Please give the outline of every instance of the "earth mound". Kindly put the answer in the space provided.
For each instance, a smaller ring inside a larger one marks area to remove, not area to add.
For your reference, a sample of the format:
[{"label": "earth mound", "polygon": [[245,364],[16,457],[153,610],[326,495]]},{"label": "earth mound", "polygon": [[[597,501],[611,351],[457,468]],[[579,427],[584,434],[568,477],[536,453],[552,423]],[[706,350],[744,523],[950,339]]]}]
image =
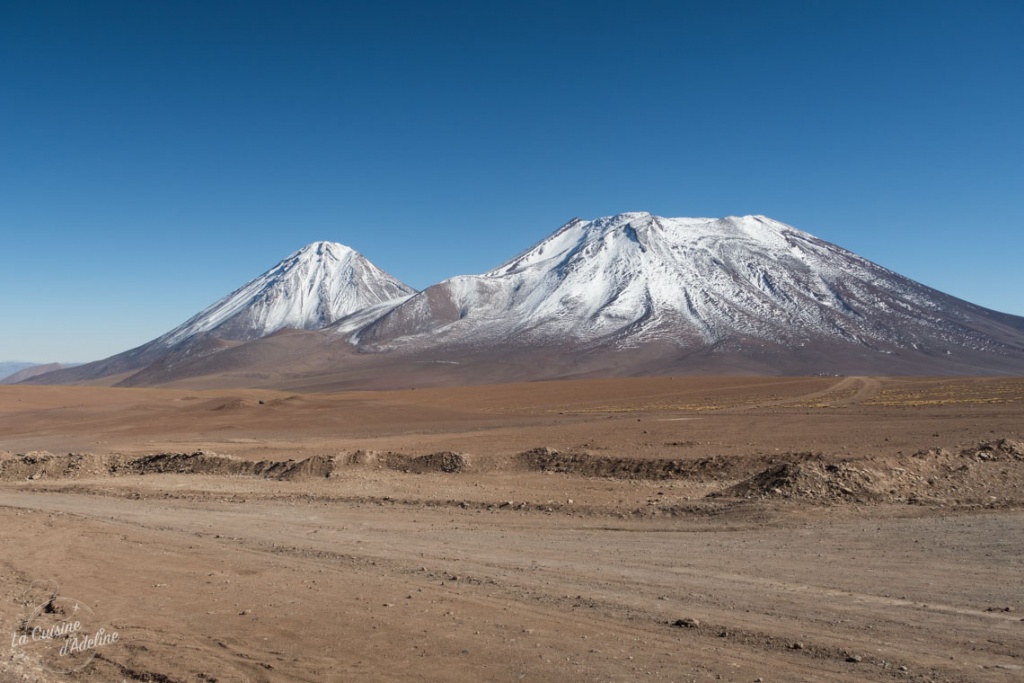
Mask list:
[{"label": "earth mound", "polygon": [[[718,480],[735,478],[737,472],[749,468],[749,459],[718,456],[695,459],[645,459],[599,456],[588,453],[572,452],[560,452],[543,446],[519,454],[516,458],[518,465],[529,470],[587,476],[623,479],[707,479]],[[809,454],[787,454],[787,457],[813,457]]]},{"label": "earth mound", "polygon": [[795,498],[814,502],[833,503],[847,501],[857,502],[985,504],[992,505],[1019,498],[1024,482],[1024,443],[1006,438],[964,446],[954,452],[941,448],[920,451],[909,456],[873,460],[828,462],[821,458],[799,462],[786,462],[773,465],[749,478],[721,491],[711,493],[708,497],[759,498]]},{"label": "earth mound", "polygon": [[446,451],[417,456],[391,452],[382,454],[359,452],[346,456],[318,455],[300,460],[266,460],[256,461],[204,451],[189,453],[162,453],[131,458],[119,455],[74,454],[58,455],[46,452],[32,452],[18,455],[0,454],[0,480],[74,479],[92,477],[165,474],[247,476],[286,481],[295,481],[338,476],[343,466],[374,466],[414,473],[440,472],[445,473],[459,473],[467,467],[464,455]]}]

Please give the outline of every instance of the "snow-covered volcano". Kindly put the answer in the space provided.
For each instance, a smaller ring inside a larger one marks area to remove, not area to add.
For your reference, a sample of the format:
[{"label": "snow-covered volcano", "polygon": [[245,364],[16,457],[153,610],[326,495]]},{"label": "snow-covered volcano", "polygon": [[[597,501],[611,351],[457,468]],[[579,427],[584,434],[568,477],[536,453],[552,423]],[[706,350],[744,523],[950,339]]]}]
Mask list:
[{"label": "snow-covered volcano", "polygon": [[[575,219],[527,251],[486,274],[453,277],[416,293],[343,245],[313,243],[155,341],[105,360],[35,378],[39,384],[98,380],[137,386],[202,380],[212,385],[286,382],[288,386],[405,386],[413,376],[432,384],[531,380],[557,377],[693,373],[810,374],[1018,374],[1024,371],[1024,318],[985,309],[926,287],[812,235],[763,216],[711,218],[660,218],[647,213],[625,213],[589,221]],[[285,328],[309,332],[274,335]]]},{"label": "snow-covered volcano", "polygon": [[1021,351],[1021,319],[994,313],[932,290],[816,237],[760,215],[722,218],[660,218],[647,213],[625,213],[589,221],[574,219],[540,243],[489,273],[451,278],[395,305],[383,306],[371,321],[363,313],[339,324],[337,330],[365,350],[406,349],[427,346],[478,348],[490,346],[632,347],[655,342],[692,350],[722,346],[736,348],[759,343],[796,347],[826,343],[853,346],[888,354],[906,348],[945,356],[963,351],[998,353]]},{"label": "snow-covered volcano", "polygon": [[106,359],[49,374],[36,380],[41,383],[70,383],[157,369],[170,377],[178,367],[201,358],[206,360],[242,343],[260,339],[284,329],[317,330],[353,313],[384,302],[414,294],[414,290],[377,267],[358,252],[342,244],[322,241],[310,244],[295,252],[270,269],[157,339]]},{"label": "snow-covered volcano", "polygon": [[198,335],[211,334],[221,339],[244,340],[256,339],[285,328],[310,330],[322,328],[347,315],[371,306],[411,294],[415,291],[377,267],[356,251],[342,244],[323,241],[313,243],[290,255],[273,268],[212,305],[153,342],[170,348]]}]

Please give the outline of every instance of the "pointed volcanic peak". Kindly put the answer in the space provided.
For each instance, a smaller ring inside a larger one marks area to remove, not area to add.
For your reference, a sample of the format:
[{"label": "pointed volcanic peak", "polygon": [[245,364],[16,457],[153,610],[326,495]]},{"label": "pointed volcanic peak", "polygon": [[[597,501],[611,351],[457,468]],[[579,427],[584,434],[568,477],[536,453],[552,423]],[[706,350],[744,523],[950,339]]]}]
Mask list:
[{"label": "pointed volcanic peak", "polygon": [[764,355],[766,349],[789,360],[779,361],[776,371],[817,373],[855,367],[918,370],[929,364],[924,354],[951,368],[959,358],[964,367],[1020,367],[1024,348],[1024,320],[987,310],[930,289],[805,232],[762,216],[712,218],[664,218],[645,213],[625,213],[589,221],[574,219],[534,247],[488,273],[449,279],[393,306],[381,307],[380,315],[368,321],[366,313],[336,328],[364,350],[413,350],[426,347],[472,350],[553,347],[579,350],[616,350],[661,344],[669,359],[696,354]]},{"label": "pointed volcanic peak", "polygon": [[377,267],[356,251],[342,244],[322,241],[313,243],[292,254],[268,271],[212,305],[154,342],[165,347],[174,347],[189,339],[204,335],[211,335],[224,340],[246,341],[263,337],[283,329],[313,330],[322,328],[341,318],[365,308],[412,294],[414,290]]},{"label": "pointed volcanic peak", "polygon": [[30,382],[49,384],[72,383],[115,377],[114,381],[131,384],[133,374],[146,373],[172,378],[175,368],[190,358],[211,356],[238,344],[262,338],[283,330],[317,330],[360,310],[414,294],[414,290],[374,265],[358,252],[342,244],[322,241],[313,243],[293,253],[272,268],[162,336],[144,345],[103,360],[33,378]]}]

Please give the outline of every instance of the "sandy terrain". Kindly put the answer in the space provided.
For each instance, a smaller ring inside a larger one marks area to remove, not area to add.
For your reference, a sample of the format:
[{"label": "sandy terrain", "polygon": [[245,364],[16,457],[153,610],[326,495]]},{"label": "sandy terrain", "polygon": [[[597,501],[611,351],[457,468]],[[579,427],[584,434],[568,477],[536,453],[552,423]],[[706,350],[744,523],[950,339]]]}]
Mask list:
[{"label": "sandy terrain", "polygon": [[[1024,379],[765,378],[687,378],[597,380],[338,394],[0,386],[0,681],[559,681],[1018,681],[1024,679]],[[78,620],[81,652],[61,653],[65,637],[32,637]]]}]

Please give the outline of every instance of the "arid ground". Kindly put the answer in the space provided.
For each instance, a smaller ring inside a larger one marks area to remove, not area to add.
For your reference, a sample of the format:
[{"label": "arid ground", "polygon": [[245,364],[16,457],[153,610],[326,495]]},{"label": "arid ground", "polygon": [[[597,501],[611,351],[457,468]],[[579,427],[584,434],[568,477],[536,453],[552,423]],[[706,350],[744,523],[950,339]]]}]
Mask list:
[{"label": "arid ground", "polygon": [[58,681],[191,683],[281,681],[1015,681],[1024,680],[1024,379],[658,377],[323,394],[270,391],[0,386],[0,682]]}]

